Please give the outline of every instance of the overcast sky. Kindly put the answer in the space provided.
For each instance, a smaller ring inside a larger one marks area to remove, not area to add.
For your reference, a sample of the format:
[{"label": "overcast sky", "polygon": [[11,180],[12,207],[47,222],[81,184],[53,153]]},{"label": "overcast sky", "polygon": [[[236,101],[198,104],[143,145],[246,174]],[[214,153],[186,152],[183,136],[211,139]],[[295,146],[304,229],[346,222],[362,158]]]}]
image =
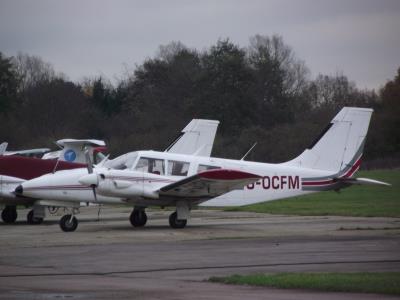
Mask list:
[{"label": "overcast sky", "polygon": [[235,1],[221,0],[168,1],[80,0],[0,0],[0,51],[9,56],[22,52],[38,56],[53,64],[56,70],[65,73],[71,80],[80,80],[85,76],[104,75],[112,79],[123,74],[125,64],[131,68],[156,54],[158,46],[173,41],[180,41],[188,47],[203,50],[216,43],[219,38],[230,38],[232,42],[243,47],[248,45],[250,36],[279,34],[293,49],[299,58],[305,61],[313,77],[320,73],[333,75],[337,72],[343,72],[361,88],[378,88],[394,77],[400,65],[400,0],[266,0],[262,1],[250,0]]}]

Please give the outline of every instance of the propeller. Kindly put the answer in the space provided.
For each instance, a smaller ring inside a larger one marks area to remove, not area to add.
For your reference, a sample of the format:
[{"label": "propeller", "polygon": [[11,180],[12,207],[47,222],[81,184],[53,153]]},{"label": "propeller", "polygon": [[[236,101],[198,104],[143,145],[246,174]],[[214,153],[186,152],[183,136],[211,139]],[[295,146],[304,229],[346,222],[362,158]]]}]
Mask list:
[{"label": "propeller", "polygon": [[93,173],[93,168],[90,156],[89,150],[87,148],[85,151],[85,157],[87,165],[88,175],[81,178],[79,180],[80,183],[84,182],[92,188],[93,193],[95,202],[97,202],[97,198],[96,187],[98,184],[98,179],[97,174]]}]

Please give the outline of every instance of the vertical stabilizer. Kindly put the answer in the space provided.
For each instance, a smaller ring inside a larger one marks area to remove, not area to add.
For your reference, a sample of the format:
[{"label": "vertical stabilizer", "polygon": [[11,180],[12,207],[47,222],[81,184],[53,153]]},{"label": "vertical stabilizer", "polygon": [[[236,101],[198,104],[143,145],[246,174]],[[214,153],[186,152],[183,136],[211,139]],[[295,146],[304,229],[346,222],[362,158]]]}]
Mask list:
[{"label": "vertical stabilizer", "polygon": [[194,155],[201,156],[205,156],[210,157],[219,121],[213,120],[193,119],[182,131],[178,137],[174,141],[165,151],[171,153]]},{"label": "vertical stabilizer", "polygon": [[0,155],[1,155],[5,154],[8,144],[7,142],[4,142],[0,144]]},{"label": "vertical stabilizer", "polygon": [[371,116],[373,110],[366,108],[344,107],[334,118],[321,134],[319,138],[299,156],[285,164],[314,169],[326,170],[343,173],[353,170],[351,176],[359,166],[368,129]]},{"label": "vertical stabilizer", "polygon": [[88,150],[93,162],[93,151],[95,147],[105,147],[105,142],[101,140],[89,139],[81,139],[83,140],[75,139],[63,139],[56,142],[62,149],[62,150],[49,153],[42,158],[45,159],[52,159],[57,158],[61,161],[64,161],[78,163],[86,163],[85,150]]}]

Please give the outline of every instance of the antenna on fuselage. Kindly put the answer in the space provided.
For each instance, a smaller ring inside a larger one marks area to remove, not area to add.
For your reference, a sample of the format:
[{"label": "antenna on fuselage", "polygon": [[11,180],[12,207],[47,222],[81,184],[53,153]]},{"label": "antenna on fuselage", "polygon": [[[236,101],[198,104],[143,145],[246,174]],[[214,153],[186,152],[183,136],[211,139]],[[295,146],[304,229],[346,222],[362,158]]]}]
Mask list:
[{"label": "antenna on fuselage", "polygon": [[240,160],[243,161],[253,149],[257,144],[257,142],[255,142],[251,147]]}]

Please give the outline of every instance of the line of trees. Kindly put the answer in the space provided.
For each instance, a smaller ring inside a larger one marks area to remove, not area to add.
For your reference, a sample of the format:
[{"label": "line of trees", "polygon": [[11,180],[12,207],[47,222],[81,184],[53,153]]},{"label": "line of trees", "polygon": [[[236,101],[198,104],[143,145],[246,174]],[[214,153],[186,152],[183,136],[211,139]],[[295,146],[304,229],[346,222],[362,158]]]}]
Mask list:
[{"label": "line of trees", "polygon": [[249,158],[256,161],[281,162],[294,157],[304,149],[342,106],[371,107],[375,109],[366,146],[366,160],[389,159],[398,163],[400,155],[400,69],[394,79],[388,82],[377,93],[373,90],[361,90],[343,74],[319,75],[312,80],[307,66],[279,36],[255,36],[250,39],[249,45],[243,49],[228,39],[219,41],[204,52],[189,48],[177,41],[160,47],[158,53],[122,76],[114,85],[103,76],[72,82],[63,73],[57,73],[51,65],[38,57],[22,54],[8,58],[0,52],[0,141],[8,141],[12,148],[23,148],[51,146],[54,140],[67,137],[82,138],[97,138],[106,140],[113,155],[139,149],[150,149],[163,150],[178,132],[193,118],[217,119],[221,121],[213,154],[221,157],[240,158],[255,141],[259,143]]}]

